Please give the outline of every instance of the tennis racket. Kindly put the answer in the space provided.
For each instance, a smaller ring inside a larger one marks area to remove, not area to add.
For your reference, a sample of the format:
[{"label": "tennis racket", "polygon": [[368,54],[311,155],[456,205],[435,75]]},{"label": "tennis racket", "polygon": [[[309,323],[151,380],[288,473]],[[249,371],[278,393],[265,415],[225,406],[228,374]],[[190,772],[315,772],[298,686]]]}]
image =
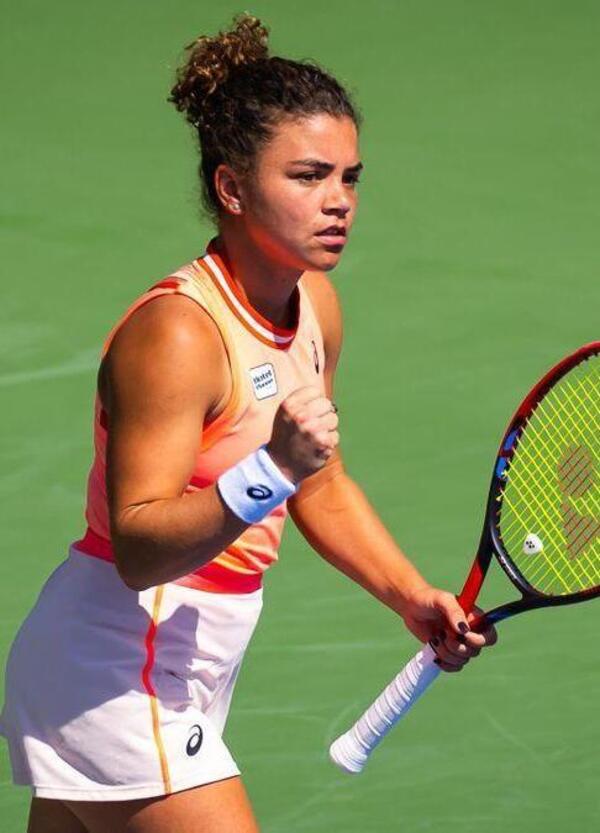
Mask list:
[{"label": "tennis racket", "polygon": [[[522,597],[492,609],[471,623],[472,630],[482,630],[486,623],[496,623],[528,610],[575,603],[594,598],[600,591],[600,341],[586,345],[562,360],[535,385],[518,409],[505,432],[495,461],[479,549],[458,600],[465,613],[471,613],[494,555]],[[334,741],[329,749],[331,761],[349,773],[359,773],[378,744],[440,674],[432,647],[427,643],[384,690],[351,729]]]}]

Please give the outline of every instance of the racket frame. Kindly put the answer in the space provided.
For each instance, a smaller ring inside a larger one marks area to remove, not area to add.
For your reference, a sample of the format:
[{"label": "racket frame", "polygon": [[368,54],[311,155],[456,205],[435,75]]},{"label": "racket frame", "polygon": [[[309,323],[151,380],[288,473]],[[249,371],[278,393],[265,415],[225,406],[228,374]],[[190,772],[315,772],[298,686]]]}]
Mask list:
[{"label": "racket frame", "polygon": [[568,605],[598,596],[600,592],[600,586],[564,595],[547,595],[537,590],[525,579],[504,548],[497,523],[500,511],[502,491],[505,485],[504,474],[509,468],[511,459],[528,419],[539,403],[552,387],[574,367],[591,357],[600,353],[600,342],[592,342],[583,346],[550,369],[527,395],[512,418],[503,436],[494,466],[487,504],[483,531],[475,559],[458,600],[466,614],[471,613],[494,555],[510,580],[521,593],[521,599],[506,603],[487,612],[472,623],[472,628],[476,630],[484,629],[486,624],[498,622],[525,611],[545,607]]},{"label": "racket frame", "polygon": [[[470,625],[473,630],[483,630],[487,623],[498,622],[525,611],[537,608],[570,604],[597,596],[600,592],[600,586],[568,595],[546,595],[534,588],[524,577],[504,549],[498,526],[501,491],[504,485],[503,472],[509,467],[512,455],[528,419],[539,402],[552,386],[573,367],[593,355],[600,353],[600,342],[595,342],[584,346],[552,368],[535,386],[520,406],[505,432],[495,464],[486,509],[484,525],[477,553],[458,601],[465,613],[471,613],[494,555],[504,572],[521,593],[521,598],[497,607],[476,618]],[[339,767],[349,773],[361,773],[373,751],[398,721],[403,718],[439,675],[440,669],[435,664],[435,651],[430,644],[421,648],[348,731],[338,737],[330,746],[330,759]]]}]

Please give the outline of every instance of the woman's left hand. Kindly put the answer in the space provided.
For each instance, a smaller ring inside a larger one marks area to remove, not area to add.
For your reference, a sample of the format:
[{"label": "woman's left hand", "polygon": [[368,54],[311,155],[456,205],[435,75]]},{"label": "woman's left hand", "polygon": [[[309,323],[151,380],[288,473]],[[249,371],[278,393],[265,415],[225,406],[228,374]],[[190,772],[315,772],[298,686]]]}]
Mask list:
[{"label": "woman's left hand", "polygon": [[496,629],[490,625],[480,633],[471,631],[467,625],[484,611],[476,607],[467,617],[453,594],[428,586],[414,590],[404,601],[401,614],[409,630],[422,642],[430,642],[437,655],[436,662],[442,670],[450,672],[460,671],[471,658],[477,656],[483,647],[495,644],[497,640]]}]

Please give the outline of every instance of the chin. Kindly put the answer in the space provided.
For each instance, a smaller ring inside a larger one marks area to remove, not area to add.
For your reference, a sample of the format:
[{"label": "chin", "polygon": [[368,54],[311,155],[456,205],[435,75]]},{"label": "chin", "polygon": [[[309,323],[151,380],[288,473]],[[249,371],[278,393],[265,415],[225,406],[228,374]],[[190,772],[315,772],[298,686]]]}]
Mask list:
[{"label": "chin", "polygon": [[321,251],[313,252],[311,256],[306,258],[306,265],[305,269],[309,271],[329,271],[335,268],[338,264],[344,250],[336,251],[329,251],[322,249]]},{"label": "chin", "polygon": [[318,268],[323,271],[329,271],[335,268],[338,264],[342,256],[343,250],[338,251],[323,252],[319,258],[320,264]]}]

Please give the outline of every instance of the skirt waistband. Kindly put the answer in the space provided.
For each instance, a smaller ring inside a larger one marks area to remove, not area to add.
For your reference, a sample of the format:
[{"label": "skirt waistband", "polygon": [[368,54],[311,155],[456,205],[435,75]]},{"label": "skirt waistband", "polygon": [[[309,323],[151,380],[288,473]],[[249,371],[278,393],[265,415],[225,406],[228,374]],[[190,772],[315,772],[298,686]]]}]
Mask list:
[{"label": "skirt waistband", "polygon": [[[212,560],[197,570],[170,583],[178,584],[207,592],[236,594],[254,592],[262,587],[262,573],[242,573],[222,565]],[[111,542],[98,534],[88,527],[84,536],[71,544],[78,552],[113,563],[115,560]]]}]

